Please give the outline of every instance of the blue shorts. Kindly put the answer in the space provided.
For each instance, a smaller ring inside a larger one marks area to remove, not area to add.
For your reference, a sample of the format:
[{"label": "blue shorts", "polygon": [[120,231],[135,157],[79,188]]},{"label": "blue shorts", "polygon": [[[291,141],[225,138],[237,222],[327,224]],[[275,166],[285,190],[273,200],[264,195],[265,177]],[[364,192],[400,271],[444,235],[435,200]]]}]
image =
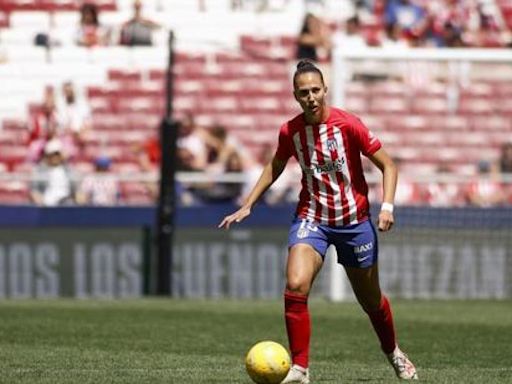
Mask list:
[{"label": "blue shorts", "polygon": [[378,257],[378,238],[374,227],[370,219],[358,224],[338,227],[332,227],[315,223],[305,219],[295,218],[289,231],[288,246],[290,248],[294,245],[299,243],[311,245],[321,256],[324,260],[327,249],[331,244],[335,246],[338,257],[338,263],[349,267],[366,268],[376,264]]}]

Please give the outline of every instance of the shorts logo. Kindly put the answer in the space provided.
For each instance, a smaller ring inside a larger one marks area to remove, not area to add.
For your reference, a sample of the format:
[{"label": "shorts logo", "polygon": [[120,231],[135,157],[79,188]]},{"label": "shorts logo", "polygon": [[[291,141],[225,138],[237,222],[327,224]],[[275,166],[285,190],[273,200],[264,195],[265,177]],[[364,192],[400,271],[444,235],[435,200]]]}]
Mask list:
[{"label": "shorts logo", "polygon": [[354,252],[354,254],[361,254],[361,253],[369,251],[373,249],[373,243],[371,242],[364,244],[353,248]]},{"label": "shorts logo", "polygon": [[357,261],[360,263],[361,263],[370,257],[372,255],[365,255],[367,256],[357,257]]}]

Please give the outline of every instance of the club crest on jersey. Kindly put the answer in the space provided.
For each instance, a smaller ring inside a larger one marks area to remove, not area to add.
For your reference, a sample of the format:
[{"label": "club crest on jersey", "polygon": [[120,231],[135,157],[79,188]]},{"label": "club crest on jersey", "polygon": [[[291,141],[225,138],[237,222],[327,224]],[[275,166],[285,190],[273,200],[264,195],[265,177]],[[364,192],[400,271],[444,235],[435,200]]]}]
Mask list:
[{"label": "club crest on jersey", "polygon": [[338,144],[335,138],[332,138],[327,140],[327,148],[330,150],[328,151],[334,152],[338,148]]}]

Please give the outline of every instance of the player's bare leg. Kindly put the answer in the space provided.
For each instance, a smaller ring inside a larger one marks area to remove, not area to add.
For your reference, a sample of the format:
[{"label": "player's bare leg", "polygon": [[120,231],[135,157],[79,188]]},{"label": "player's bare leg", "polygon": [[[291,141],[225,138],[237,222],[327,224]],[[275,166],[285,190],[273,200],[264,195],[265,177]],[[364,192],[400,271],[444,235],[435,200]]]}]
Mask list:
[{"label": "player's bare leg", "polygon": [[405,354],[398,348],[396,341],[392,313],[388,299],[381,293],[379,281],[378,266],[376,263],[374,266],[367,268],[355,268],[347,267],[345,268],[355,294],[358,301],[369,317],[381,343],[381,347],[394,369],[397,376],[402,379],[418,379],[415,367]]},{"label": "player's bare leg", "polygon": [[309,313],[307,305],[307,301],[310,290],[314,280],[321,268],[323,263],[321,256],[310,245],[304,244],[296,244],[290,250],[288,258],[286,274],[287,278],[287,282],[285,294],[285,317],[288,336],[293,365],[288,374],[282,383],[295,383],[306,384],[310,383],[308,366],[309,362],[309,348],[311,329]]}]

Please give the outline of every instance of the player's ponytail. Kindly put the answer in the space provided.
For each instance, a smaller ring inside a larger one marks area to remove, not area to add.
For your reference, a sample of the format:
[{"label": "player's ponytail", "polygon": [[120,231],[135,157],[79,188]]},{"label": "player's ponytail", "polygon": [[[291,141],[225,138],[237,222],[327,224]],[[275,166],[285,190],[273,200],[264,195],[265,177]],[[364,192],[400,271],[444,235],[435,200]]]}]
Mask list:
[{"label": "player's ponytail", "polygon": [[300,75],[306,73],[311,72],[319,74],[320,78],[321,78],[322,84],[325,84],[323,75],[321,71],[314,63],[309,60],[303,59],[298,62],[296,66],[296,70],[294,74],[293,79],[294,85],[296,82],[296,78]]}]

